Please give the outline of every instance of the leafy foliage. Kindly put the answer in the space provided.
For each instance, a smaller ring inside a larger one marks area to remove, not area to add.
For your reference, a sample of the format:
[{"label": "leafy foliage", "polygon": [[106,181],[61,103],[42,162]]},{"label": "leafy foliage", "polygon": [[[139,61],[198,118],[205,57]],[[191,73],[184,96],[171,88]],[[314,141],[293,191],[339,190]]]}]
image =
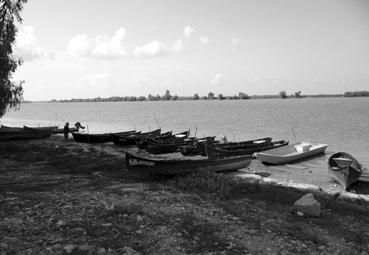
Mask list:
[{"label": "leafy foliage", "polygon": [[13,51],[12,47],[14,43],[17,30],[15,25],[15,21],[21,22],[22,20],[19,14],[27,0],[0,0],[0,71],[0,117],[3,116],[8,108],[14,108],[18,106],[22,99],[23,90],[22,86],[23,82],[16,83],[12,81],[12,75],[16,69],[22,62],[16,59],[12,55]]},{"label": "leafy foliage", "polygon": [[287,98],[287,95],[285,91],[280,91],[279,94],[280,98],[284,99]]}]

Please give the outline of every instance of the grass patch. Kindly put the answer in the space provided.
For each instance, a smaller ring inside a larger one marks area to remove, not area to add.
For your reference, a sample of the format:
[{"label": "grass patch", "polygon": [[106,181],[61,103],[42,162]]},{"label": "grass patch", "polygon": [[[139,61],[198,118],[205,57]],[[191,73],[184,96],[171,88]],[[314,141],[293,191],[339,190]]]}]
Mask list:
[{"label": "grass patch", "polygon": [[242,254],[242,251],[235,246],[230,246],[230,243],[223,238],[220,237],[216,234],[221,232],[221,227],[217,225],[211,223],[206,220],[198,218],[191,212],[187,212],[179,216],[180,220],[179,224],[177,226],[177,231],[181,233],[188,243],[186,251],[187,253],[196,254],[200,254],[208,252],[214,252],[227,251],[227,254]]},{"label": "grass patch", "polygon": [[210,193],[216,194],[223,198],[227,198],[231,196],[232,182],[232,177],[226,175],[220,174],[216,174],[212,172],[208,171],[204,172],[192,174],[184,176],[177,177],[174,179],[169,181],[171,184],[182,190],[191,191]]}]

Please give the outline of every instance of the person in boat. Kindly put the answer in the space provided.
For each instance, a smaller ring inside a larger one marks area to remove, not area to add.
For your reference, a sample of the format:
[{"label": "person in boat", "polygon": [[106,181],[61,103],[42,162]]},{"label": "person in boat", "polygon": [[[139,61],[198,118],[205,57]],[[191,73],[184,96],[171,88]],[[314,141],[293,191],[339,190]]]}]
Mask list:
[{"label": "person in boat", "polygon": [[81,125],[82,124],[78,121],[79,122],[76,122],[74,126],[78,129],[76,130],[79,131],[79,129],[85,129],[85,127]]},{"label": "person in boat", "polygon": [[64,136],[65,140],[68,140],[70,130],[69,126],[69,122],[66,122],[66,123],[64,127]]}]

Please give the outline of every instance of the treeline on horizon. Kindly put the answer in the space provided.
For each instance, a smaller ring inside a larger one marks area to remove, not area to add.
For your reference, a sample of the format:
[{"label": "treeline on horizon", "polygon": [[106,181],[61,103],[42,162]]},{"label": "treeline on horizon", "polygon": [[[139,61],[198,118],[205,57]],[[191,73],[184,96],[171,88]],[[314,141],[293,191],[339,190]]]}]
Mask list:
[{"label": "treeline on horizon", "polygon": [[277,98],[286,99],[290,98],[319,97],[365,97],[369,96],[369,91],[360,91],[346,92],[343,94],[328,94],[306,95],[302,95],[300,91],[296,92],[293,94],[289,95],[284,91],[279,92],[279,94],[275,95],[254,95],[250,96],[243,92],[239,92],[238,95],[228,96],[224,96],[221,93],[216,96],[213,92],[209,92],[207,96],[199,96],[198,92],[191,96],[185,96],[171,95],[168,89],[165,94],[161,96],[159,94],[155,95],[149,94],[147,97],[143,96],[115,96],[104,98],[99,97],[82,99],[83,98],[75,99],[51,100],[51,102],[108,102],[131,101],[156,101],[195,100],[237,100],[260,99],[270,99]]}]

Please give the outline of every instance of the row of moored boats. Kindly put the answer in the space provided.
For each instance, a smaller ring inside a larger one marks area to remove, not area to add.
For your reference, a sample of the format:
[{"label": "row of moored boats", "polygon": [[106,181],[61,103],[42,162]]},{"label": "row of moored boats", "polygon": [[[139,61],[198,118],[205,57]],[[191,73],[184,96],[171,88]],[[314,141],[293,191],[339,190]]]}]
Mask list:
[{"label": "row of moored boats", "polygon": [[[307,158],[315,155],[324,153],[328,145],[324,144],[314,144],[305,142],[290,144],[286,140],[272,141],[272,137],[265,137],[247,141],[231,142],[215,140],[215,136],[199,137],[191,137],[189,130],[178,133],[163,132],[160,128],[149,132],[142,132],[134,130],[121,132],[96,134],[78,132],[78,128],[71,128],[71,132],[75,141],[85,143],[99,143],[112,142],[120,146],[137,146],[140,150],[136,152],[126,152],[126,162],[128,169],[142,175],[171,175],[191,173],[206,170],[218,172],[233,171],[248,167],[253,159],[257,159],[265,163],[274,164],[285,164]],[[369,175],[356,159],[343,151],[332,155],[328,161],[328,169],[333,179],[346,189],[360,178],[369,181]],[[42,138],[55,134],[63,133],[65,131],[54,126],[44,127],[14,127],[0,126],[0,141],[25,139]],[[179,151],[183,156],[178,156]]]}]

